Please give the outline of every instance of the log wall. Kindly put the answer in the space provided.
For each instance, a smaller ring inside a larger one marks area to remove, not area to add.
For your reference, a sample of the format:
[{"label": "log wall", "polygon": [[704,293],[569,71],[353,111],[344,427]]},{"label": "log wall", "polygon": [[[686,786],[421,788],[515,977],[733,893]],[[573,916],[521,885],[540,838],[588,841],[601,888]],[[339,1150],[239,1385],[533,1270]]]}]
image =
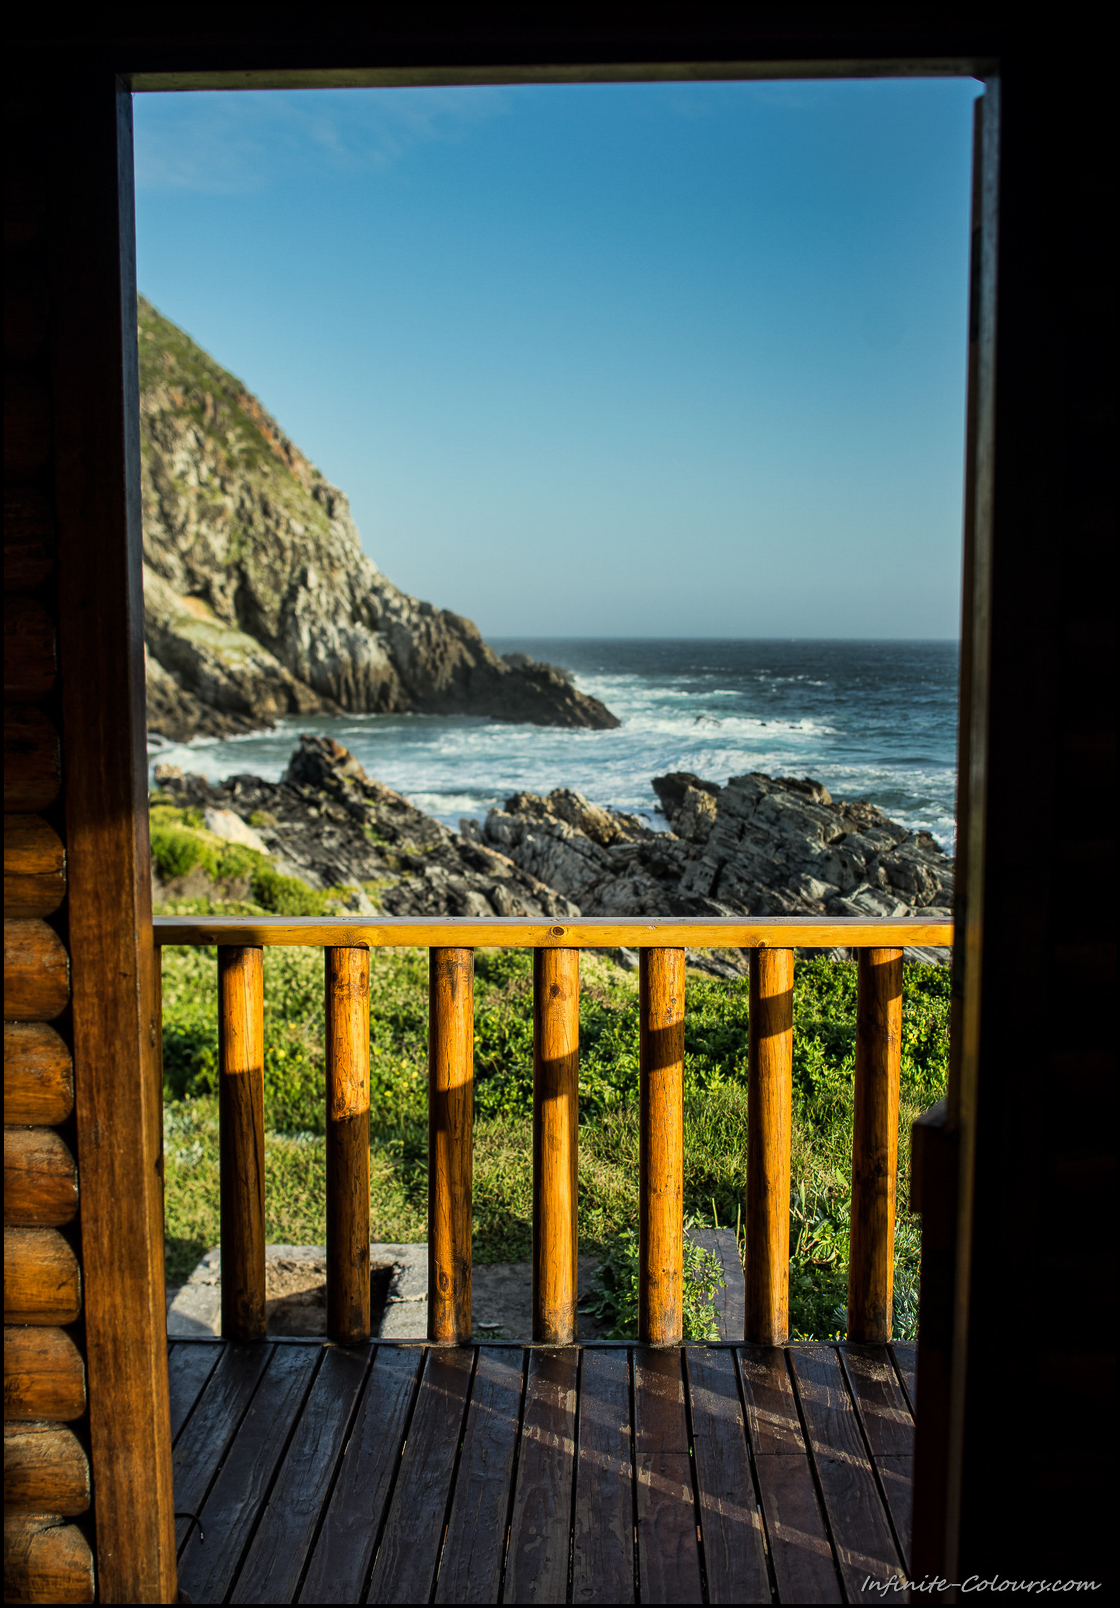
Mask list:
[{"label": "log wall", "polygon": [[5,274],[11,303],[5,338],[4,936],[5,940],[5,1571],[7,1599],[75,1603],[95,1600],[94,1558],[88,1521],[91,1491],[79,1225],[80,1181],[76,1157],[66,850],[58,664],[60,645],[51,358],[51,310],[46,158],[25,122],[16,122],[14,165],[17,176],[6,214]]}]

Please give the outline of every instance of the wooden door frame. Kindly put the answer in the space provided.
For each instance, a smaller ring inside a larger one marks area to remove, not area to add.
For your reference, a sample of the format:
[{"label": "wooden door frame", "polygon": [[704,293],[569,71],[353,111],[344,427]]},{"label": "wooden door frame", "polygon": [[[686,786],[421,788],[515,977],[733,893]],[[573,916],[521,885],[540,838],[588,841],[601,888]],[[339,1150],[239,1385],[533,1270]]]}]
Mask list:
[{"label": "wooden door frame", "polygon": [[[700,13],[686,25],[633,24],[603,12],[596,25],[507,22],[356,21],[351,8],[327,6],[297,25],[278,19],[263,36],[236,11],[210,34],[137,33],[110,11],[90,36],[60,43],[23,30],[21,54],[72,97],[55,127],[56,148],[79,153],[69,173],[60,159],[56,294],[62,314],[54,375],[68,450],[62,461],[63,665],[71,857],[76,1073],[86,1090],[79,1107],[98,1567],[104,1600],[163,1601],[174,1578],[163,1317],[156,996],[151,965],[135,355],[135,285],[128,98],[132,90],[659,79],[983,74],[989,83],[986,128],[998,127],[997,83],[1008,65],[1019,89],[1039,63],[993,12],[912,7],[903,21],[875,5],[800,12],[787,5],[731,28]],[[986,137],[984,155],[990,230],[981,267],[980,409],[972,415],[975,459],[965,626],[967,764],[962,774],[959,829],[967,860],[958,898],[961,1010],[952,1098],[962,1144],[948,1502],[941,1562],[950,1571],[956,1561],[967,1448],[965,1374],[975,1273],[974,1175],[978,1141],[976,1105],[985,1040],[982,979],[998,961],[985,937],[985,915],[994,908],[986,841],[992,708],[990,664],[997,515],[1009,473],[997,461],[996,305],[1009,279],[997,259],[1002,155]],[[122,1351],[118,1291],[137,1322]],[[105,886],[119,890],[120,901],[107,911]],[[129,644],[127,659],[114,658],[113,643]],[[106,1232],[118,1212],[125,1232]]]}]

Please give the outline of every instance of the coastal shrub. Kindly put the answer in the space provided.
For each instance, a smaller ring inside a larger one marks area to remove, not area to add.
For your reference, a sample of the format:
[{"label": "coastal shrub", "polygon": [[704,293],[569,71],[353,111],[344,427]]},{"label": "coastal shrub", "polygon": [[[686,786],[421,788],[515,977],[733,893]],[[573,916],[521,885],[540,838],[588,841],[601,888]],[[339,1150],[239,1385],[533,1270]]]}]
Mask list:
[{"label": "coastal shrub", "polygon": [[[589,1294],[579,1311],[592,1317],[602,1332],[601,1339],[620,1340],[635,1338],[638,1327],[639,1295],[639,1238],[636,1230],[630,1229],[614,1237],[607,1246]],[[695,1342],[720,1339],[714,1305],[715,1291],[725,1285],[721,1263],[714,1254],[698,1246],[685,1234],[682,1247],[683,1259],[682,1325],[684,1338]]]},{"label": "coastal shrub", "polygon": [[[794,1089],[791,1210],[791,1321],[796,1334],[821,1338],[844,1332],[850,1207],[856,966],[811,956],[797,961],[794,1000]],[[474,1209],[475,1258],[480,1262],[528,1260],[532,1233],[532,973],[527,951],[480,951],[476,957]],[[323,954],[320,950],[280,947],[265,950],[265,1091],[270,1237],[286,1243],[322,1243],[325,1231]],[[581,1017],[579,1218],[582,1249],[601,1252],[636,1230],[638,1161],[638,978],[590,951],[581,956]],[[387,1241],[424,1238],[427,1194],[427,953],[421,950],[371,951],[371,1136],[375,1232]],[[714,979],[689,972],[685,1038],[685,1211],[702,1221],[735,1225],[745,1192],[748,996],[747,982]],[[944,1093],[947,1076],[949,969],[905,966],[897,1226],[895,1251],[896,1337],[914,1333],[919,1224],[908,1212],[909,1132],[912,1120]],[[183,948],[164,951],[164,1092],[181,1116],[217,1091],[216,952]],[[205,1249],[218,1240],[217,1192],[206,1207],[197,1162],[181,1171],[168,1159],[168,1234]],[[206,900],[175,905],[182,914],[219,912]],[[273,1146],[287,1184],[274,1192]],[[200,1104],[200,1127],[190,1143],[211,1144]],[[253,913],[260,905],[225,906],[231,913]]]},{"label": "coastal shrub", "polygon": [[284,916],[323,916],[326,912],[327,892],[314,890],[298,879],[279,873],[259,855],[250,875],[250,886],[254,899],[267,911]]},{"label": "coastal shrub", "polygon": [[171,814],[184,816],[189,812],[153,811],[151,823],[151,849],[153,860],[163,878],[168,881],[185,876],[199,866],[215,881],[228,881],[269,869],[268,857],[242,845],[229,843],[204,829],[166,819]]},{"label": "coastal shrub", "polygon": [[157,825],[153,823],[151,834],[152,857],[162,876],[167,880],[184,877],[204,860],[208,852],[207,846],[195,833],[183,830],[175,825]]}]

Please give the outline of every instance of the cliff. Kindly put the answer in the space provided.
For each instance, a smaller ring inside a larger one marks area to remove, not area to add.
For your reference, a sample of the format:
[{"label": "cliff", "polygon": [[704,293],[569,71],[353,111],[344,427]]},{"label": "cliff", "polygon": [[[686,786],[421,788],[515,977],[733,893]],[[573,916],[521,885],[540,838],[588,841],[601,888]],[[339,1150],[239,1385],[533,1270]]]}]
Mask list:
[{"label": "cliff", "polygon": [[486,644],[472,621],[401,592],[362,551],[346,499],[300,452],[245,387],[141,297],[139,321],[141,444],[149,723],[152,730],[179,741],[197,734],[223,735],[270,725],[281,714],[380,712],[466,713],[546,725],[610,728],[619,722],[600,702],[577,691],[561,670],[516,654],[503,660]]}]

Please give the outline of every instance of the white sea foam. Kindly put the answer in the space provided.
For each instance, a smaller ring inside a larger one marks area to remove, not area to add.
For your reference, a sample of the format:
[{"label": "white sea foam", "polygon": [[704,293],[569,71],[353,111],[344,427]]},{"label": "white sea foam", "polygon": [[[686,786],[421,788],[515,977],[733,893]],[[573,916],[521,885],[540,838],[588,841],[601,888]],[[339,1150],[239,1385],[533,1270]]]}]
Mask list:
[{"label": "white sea foam", "polygon": [[150,757],[217,778],[245,771],[278,781],[302,730],[324,731],[349,747],[369,772],[454,828],[462,816],[482,817],[516,790],[542,793],[569,786],[606,805],[654,815],[658,807],[649,779],[670,770],[686,770],[720,782],[749,771],[814,776],[839,797],[869,799],[908,827],[927,829],[951,853],[954,837],[956,656],[953,644],[518,642],[499,645],[568,666],[583,689],[602,699],[623,721],[619,729],[603,732],[522,726],[469,717],[349,716],[333,720],[286,718],[272,732],[227,740],[158,745]]}]

